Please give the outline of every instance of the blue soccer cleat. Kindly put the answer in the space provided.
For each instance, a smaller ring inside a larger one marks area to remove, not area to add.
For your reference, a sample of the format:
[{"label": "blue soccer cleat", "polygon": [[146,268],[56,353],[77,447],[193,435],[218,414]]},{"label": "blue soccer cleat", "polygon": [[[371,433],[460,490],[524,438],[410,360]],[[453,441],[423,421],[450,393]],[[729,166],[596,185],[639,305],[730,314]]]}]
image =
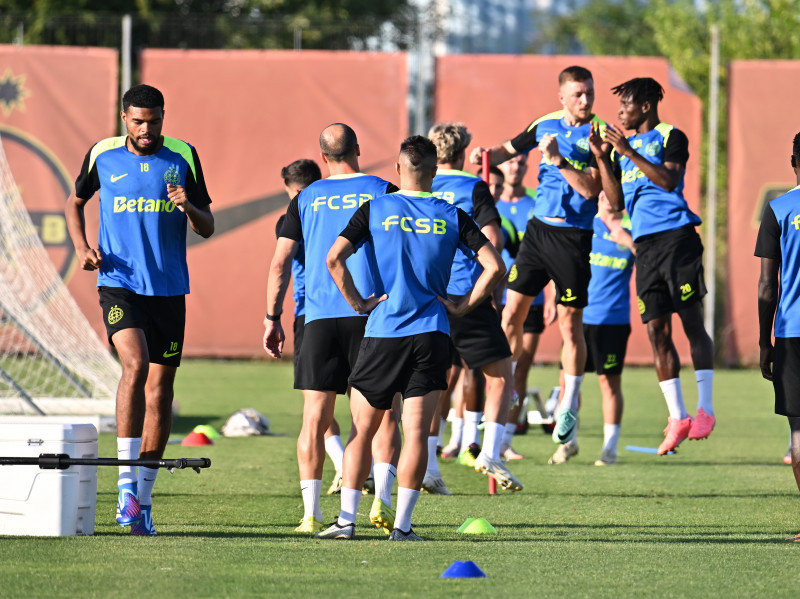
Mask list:
[{"label": "blue soccer cleat", "polygon": [[133,524],[131,530],[131,535],[146,536],[155,536],[157,533],[153,524],[150,505],[146,506],[140,506],[141,514],[141,518],[139,522]]},{"label": "blue soccer cleat", "polygon": [[137,495],[137,487],[136,483],[129,483],[119,486],[119,492],[116,515],[116,522],[122,526],[127,526],[139,522],[141,518],[141,510]]},{"label": "blue soccer cleat", "polygon": [[564,444],[569,442],[575,435],[577,427],[577,413],[569,409],[562,409],[558,414],[556,418],[556,424],[552,434],[553,442],[560,444]]}]

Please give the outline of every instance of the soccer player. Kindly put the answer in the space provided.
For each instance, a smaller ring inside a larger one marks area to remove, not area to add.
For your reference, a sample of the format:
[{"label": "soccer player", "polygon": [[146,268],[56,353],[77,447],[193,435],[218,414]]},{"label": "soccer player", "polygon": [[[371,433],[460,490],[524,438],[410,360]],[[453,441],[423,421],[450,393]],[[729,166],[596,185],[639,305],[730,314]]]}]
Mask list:
[{"label": "soccer player", "polygon": [[[504,183],[496,205],[501,216],[511,221],[519,233],[519,239],[522,240],[529,220],[533,217],[535,205],[535,192],[528,189],[523,182],[527,169],[528,154],[519,154],[497,166],[504,176]],[[522,347],[514,366],[514,388],[519,398],[524,398],[527,393],[527,381],[540,336],[545,326],[545,294],[541,290],[534,299],[523,324]],[[511,448],[511,440],[516,428],[522,401],[511,409],[504,437],[503,456],[507,459],[519,459],[523,457]],[[543,415],[545,411],[541,406],[537,406]],[[502,304],[506,304],[504,295]]]},{"label": "soccer player", "polygon": [[[170,432],[176,371],[182,357],[185,323],[185,295],[190,292],[186,254],[186,225],[206,239],[214,233],[214,219],[197,151],[188,143],[161,135],[165,115],[163,93],[149,85],[136,85],[123,94],[121,117],[127,131],[126,135],[103,140],[94,145],[87,154],[65,209],[67,226],[82,269],[98,271],[97,285],[109,342],[116,348],[123,369],[116,396],[117,443],[119,459],[162,459]],[[123,466],[119,468],[117,522],[123,526],[132,525],[132,535],[156,535],[152,517],[152,491],[159,469]],[[91,247],[86,237],[84,212],[86,203],[100,190],[100,226],[97,247]]]},{"label": "soccer player", "polygon": [[[563,342],[562,361],[565,372],[565,389],[553,434],[554,443],[567,443],[574,436],[577,418],[578,400],[586,359],[586,348],[582,325],[582,312],[588,300],[589,266],[593,218],[597,210],[596,198],[601,188],[600,177],[590,146],[592,136],[599,137],[601,122],[593,113],[594,85],[591,72],[581,66],[570,66],[559,74],[559,99],[564,109],[539,118],[514,138],[489,149],[490,164],[498,164],[536,147],[541,153],[536,202],[533,216],[528,223],[516,261],[509,274],[507,301],[502,320],[515,360],[521,356],[523,349],[523,327],[533,300],[551,279],[555,284],[559,327]],[[483,148],[476,147],[469,158],[473,164],[480,164]]]},{"label": "soccer player", "polygon": [[[787,417],[791,433],[790,451],[792,468],[796,483],[800,491],[800,371],[800,313],[797,308],[800,303],[800,287],[798,273],[800,265],[800,158],[800,132],[793,139],[791,163],[796,179],[797,187],[769,202],[764,208],[754,254],[761,258],[761,269],[758,286],[758,305],[760,364],[762,376],[773,383],[775,398],[775,413]],[[786,540],[800,543],[800,533]],[[773,322],[775,339],[773,344]]]},{"label": "soccer player", "polygon": [[[293,298],[295,302],[295,317],[293,325],[294,339],[294,365],[296,370],[299,353],[302,343],[305,318],[305,254],[301,244],[293,258],[291,267],[293,286]],[[322,178],[321,170],[316,162],[310,159],[298,159],[281,169],[281,177],[284,183],[285,191],[291,200],[310,184]],[[339,423],[334,418],[331,425],[325,433],[324,438],[325,449],[334,464],[336,473],[327,494],[338,493],[341,486],[341,473],[344,450],[341,440]],[[283,214],[276,223],[276,237],[280,238],[280,232],[285,218]]]},{"label": "soccer player", "polygon": [[[290,276],[290,264],[301,242],[305,250],[306,310],[303,340],[298,359],[294,387],[303,390],[304,401],[303,422],[297,448],[304,513],[296,532],[315,533],[323,527],[320,503],[322,470],[325,456],[324,434],[332,422],[336,395],[345,393],[348,387],[347,378],[356,359],[367,318],[356,313],[344,299],[328,273],[325,261],[328,250],[357,208],[372,199],[397,189],[394,185],[380,178],[359,172],[360,150],[355,132],[346,124],[336,123],[323,129],[319,140],[322,159],[331,175],[313,183],[300,192],[290,203],[270,267],[264,337],[264,350],[273,358],[281,357],[285,335],[281,323],[281,311]],[[381,518],[391,520],[391,491],[396,470],[393,465],[399,452],[400,436],[393,410],[388,410],[376,443],[376,507]],[[349,264],[359,290],[369,296],[376,284],[363,256],[355,256]]]},{"label": "soccer player", "polygon": [[[632,235],[637,247],[636,285],[639,309],[653,349],[656,371],[669,411],[668,425],[658,451],[661,456],[674,449],[685,439],[703,439],[709,436],[715,424],[712,396],[714,345],[704,326],[702,299],[706,293],[702,265],[703,245],[695,229],[702,221],[690,210],[683,196],[685,166],[689,156],[687,137],[682,131],[661,121],[658,115],[658,104],[663,98],[663,87],[650,77],[632,79],[611,89],[620,98],[619,119],[622,129],[633,130],[634,134],[627,138],[619,128],[607,127],[606,140],[614,146],[609,162],[601,153],[599,145],[591,148],[597,156],[604,189],[615,210],[626,209],[631,219]],[[677,313],[690,344],[698,391],[698,402],[695,420],[688,414],[684,404],[679,376],[680,360],[672,338],[672,313]]]},{"label": "soccer player", "polygon": [[[356,434],[346,446],[340,517],[317,537],[353,539],[360,492],[348,492],[361,487],[369,468],[369,445],[384,410],[389,409],[395,392],[403,394],[403,430],[405,439],[398,468],[397,514],[389,541],[422,541],[411,529],[411,518],[426,468],[428,432],[450,364],[448,311],[460,315],[479,306],[489,295],[506,270],[499,255],[466,212],[431,195],[431,184],[437,169],[437,149],[430,140],[415,135],[402,143],[397,165],[403,190],[362,205],[328,253],[328,267],[339,289],[358,313],[369,314],[365,335],[351,379],[352,401],[362,405],[354,415]],[[483,270],[476,283],[456,304],[445,298],[453,260],[459,247],[475,255]],[[356,288],[346,260],[356,251],[367,254],[379,284],[373,296],[366,298]]]},{"label": "soccer player", "polygon": [[[522,489],[522,485],[500,460],[500,451],[513,393],[510,348],[490,298],[486,298],[480,306],[465,315],[450,314],[450,337],[467,368],[481,370],[485,378],[486,393],[484,409],[484,442],[474,464],[474,470],[493,477],[505,489],[514,491]],[[499,215],[487,184],[478,177],[463,171],[467,148],[473,138],[462,123],[442,122],[433,126],[427,134],[437,149],[438,169],[432,185],[433,195],[460,208],[472,218],[495,248],[502,249],[502,235]],[[456,301],[469,293],[481,272],[480,264],[459,250],[455,258],[447,291],[448,297]]]}]

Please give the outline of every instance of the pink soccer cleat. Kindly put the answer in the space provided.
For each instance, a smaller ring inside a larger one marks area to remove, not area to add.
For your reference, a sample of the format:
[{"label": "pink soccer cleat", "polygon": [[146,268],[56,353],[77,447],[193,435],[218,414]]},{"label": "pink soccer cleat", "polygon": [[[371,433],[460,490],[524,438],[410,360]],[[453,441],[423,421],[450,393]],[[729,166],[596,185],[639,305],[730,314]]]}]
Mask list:
[{"label": "pink soccer cleat", "polygon": [[687,415],[685,419],[671,418],[668,419],[668,424],[664,431],[665,437],[664,441],[659,446],[657,451],[658,455],[664,455],[673,450],[684,440],[687,438],[692,427],[693,420],[691,416]]},{"label": "pink soccer cleat", "polygon": [[711,433],[715,425],[715,416],[707,414],[701,407],[697,413],[688,436],[689,440],[698,440],[707,438]]}]

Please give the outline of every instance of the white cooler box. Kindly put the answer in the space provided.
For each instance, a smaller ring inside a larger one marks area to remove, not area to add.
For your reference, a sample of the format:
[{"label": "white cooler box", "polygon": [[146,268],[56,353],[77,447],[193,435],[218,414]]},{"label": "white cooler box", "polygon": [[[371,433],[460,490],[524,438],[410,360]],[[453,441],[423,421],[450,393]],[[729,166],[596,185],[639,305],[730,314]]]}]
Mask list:
[{"label": "white cooler box", "polygon": [[[67,536],[93,534],[97,494],[97,466],[71,466],[66,469],[40,469],[38,465],[0,465],[0,535]],[[0,423],[0,457],[37,457],[41,454],[66,454],[72,458],[98,458],[97,429],[91,424],[44,424]]]}]

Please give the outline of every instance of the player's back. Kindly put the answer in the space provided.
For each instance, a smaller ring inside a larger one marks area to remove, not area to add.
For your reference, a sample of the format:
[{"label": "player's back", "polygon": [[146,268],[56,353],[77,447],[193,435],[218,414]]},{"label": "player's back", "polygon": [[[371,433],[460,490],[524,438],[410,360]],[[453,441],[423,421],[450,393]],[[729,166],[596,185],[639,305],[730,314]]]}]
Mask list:
[{"label": "player's back", "polygon": [[[629,247],[615,242],[610,238],[610,230],[599,216],[594,219],[594,233],[590,258],[592,276],[589,283],[588,294],[588,304],[583,311],[583,323],[601,325],[611,324],[630,324],[630,282],[634,260],[633,252]],[[622,226],[630,232],[630,219],[625,215]]]},{"label": "player's back", "polygon": [[[347,225],[353,214],[360,205],[386,193],[391,184],[381,178],[361,173],[350,175],[333,176],[314,182],[301,192],[296,200],[301,224],[305,255],[306,323],[321,318],[333,318],[357,316],[341,294],[329,274],[326,263],[327,254],[339,234]],[[349,257],[347,264],[357,288],[364,297],[371,295],[375,285],[363,254]]]}]

